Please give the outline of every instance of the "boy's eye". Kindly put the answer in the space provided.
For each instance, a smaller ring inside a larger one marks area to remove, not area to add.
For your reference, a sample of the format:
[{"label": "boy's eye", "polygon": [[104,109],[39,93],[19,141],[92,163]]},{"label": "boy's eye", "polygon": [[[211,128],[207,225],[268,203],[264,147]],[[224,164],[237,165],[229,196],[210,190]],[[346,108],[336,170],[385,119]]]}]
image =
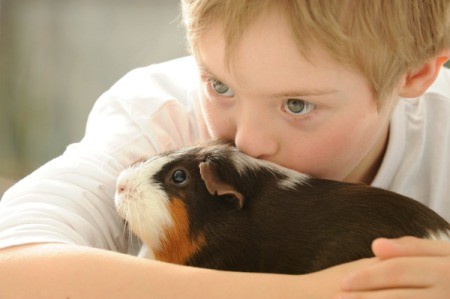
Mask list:
[{"label": "boy's eye", "polygon": [[211,79],[210,81],[210,85],[211,87],[214,91],[215,92],[220,95],[225,96],[231,97],[235,95],[234,94],[232,90],[226,85],[220,81],[215,79]]},{"label": "boy's eye", "polygon": [[288,99],[285,104],[285,110],[289,113],[295,115],[301,115],[306,114],[312,111],[315,107],[314,105],[310,103],[303,100],[297,99]]}]

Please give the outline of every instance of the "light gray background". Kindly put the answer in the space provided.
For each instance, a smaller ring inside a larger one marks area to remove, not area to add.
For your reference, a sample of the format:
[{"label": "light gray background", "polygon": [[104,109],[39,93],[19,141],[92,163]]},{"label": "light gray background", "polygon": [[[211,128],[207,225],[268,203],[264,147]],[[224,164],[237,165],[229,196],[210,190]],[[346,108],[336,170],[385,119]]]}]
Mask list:
[{"label": "light gray background", "polygon": [[0,0],[0,177],[17,180],[64,151],[67,145],[80,140],[83,135],[87,116],[95,100],[115,82],[131,69],[187,55],[184,30],[181,24],[179,4],[178,0]]}]

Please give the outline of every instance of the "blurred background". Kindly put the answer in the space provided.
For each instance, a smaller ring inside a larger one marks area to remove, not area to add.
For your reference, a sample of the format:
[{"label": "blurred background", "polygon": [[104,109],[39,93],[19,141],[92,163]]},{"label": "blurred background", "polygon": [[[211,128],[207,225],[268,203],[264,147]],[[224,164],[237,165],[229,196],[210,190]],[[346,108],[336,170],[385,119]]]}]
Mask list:
[{"label": "blurred background", "polygon": [[61,154],[69,143],[76,142],[82,138],[88,114],[97,98],[121,77],[131,69],[187,55],[184,30],[181,25],[179,0],[0,0],[0,184],[8,184],[8,180],[18,180],[49,160]]}]

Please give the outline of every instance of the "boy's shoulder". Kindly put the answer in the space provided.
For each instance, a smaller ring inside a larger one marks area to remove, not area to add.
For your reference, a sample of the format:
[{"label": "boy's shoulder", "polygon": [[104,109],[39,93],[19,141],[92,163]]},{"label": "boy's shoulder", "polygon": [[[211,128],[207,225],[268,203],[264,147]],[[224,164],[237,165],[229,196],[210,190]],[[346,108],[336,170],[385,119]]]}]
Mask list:
[{"label": "boy's shoulder", "polygon": [[450,69],[443,69],[432,86],[422,96],[415,98],[405,98],[401,99],[391,119],[389,140],[384,159],[375,180],[372,185],[392,190],[420,201],[433,209],[450,221],[450,199],[448,195],[450,188],[446,178],[450,177],[450,156],[449,152],[450,142]]},{"label": "boy's shoulder", "polygon": [[192,56],[187,56],[134,69],[129,72],[114,84],[107,92],[122,98],[134,98],[137,96],[141,97],[146,95],[153,96],[161,94],[170,94],[174,95],[183,94],[197,87],[199,78],[198,71],[195,61]]}]

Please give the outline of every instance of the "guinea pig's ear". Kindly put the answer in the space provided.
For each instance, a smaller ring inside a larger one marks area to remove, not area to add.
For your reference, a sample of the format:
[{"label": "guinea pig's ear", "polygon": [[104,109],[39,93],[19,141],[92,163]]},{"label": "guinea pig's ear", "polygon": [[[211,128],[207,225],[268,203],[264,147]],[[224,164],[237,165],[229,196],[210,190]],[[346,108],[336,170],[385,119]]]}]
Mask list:
[{"label": "guinea pig's ear", "polygon": [[214,167],[210,164],[214,162],[201,162],[199,165],[200,173],[201,177],[205,183],[205,185],[210,194],[214,195],[215,194],[223,197],[228,203],[230,203],[238,209],[242,209],[244,202],[244,196],[239,192],[232,186],[224,182],[216,175]]}]

